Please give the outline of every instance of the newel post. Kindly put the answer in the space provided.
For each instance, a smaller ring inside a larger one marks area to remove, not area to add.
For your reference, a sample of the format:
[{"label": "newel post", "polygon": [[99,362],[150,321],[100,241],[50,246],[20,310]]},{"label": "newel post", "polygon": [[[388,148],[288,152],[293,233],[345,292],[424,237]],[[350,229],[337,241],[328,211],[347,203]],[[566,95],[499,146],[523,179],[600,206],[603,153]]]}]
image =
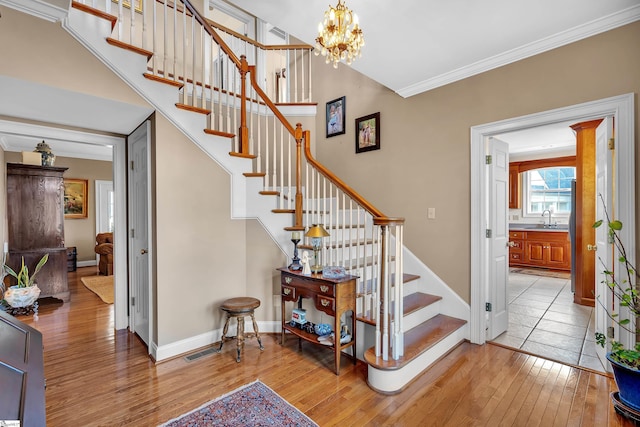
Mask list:
[{"label": "newel post", "polygon": [[241,59],[240,75],[241,81],[241,93],[240,126],[238,135],[239,137],[239,152],[243,154],[249,154],[249,134],[246,119],[246,105],[247,101],[246,92],[246,76],[249,70],[249,66],[245,55],[241,55]]},{"label": "newel post", "polygon": [[[295,227],[298,228],[303,229],[302,218],[302,210],[303,198],[301,190],[301,178],[302,148],[303,132],[301,123],[297,123],[295,131],[296,149],[296,183],[295,206]],[[305,131],[305,138],[308,142],[309,135],[309,131]]]}]

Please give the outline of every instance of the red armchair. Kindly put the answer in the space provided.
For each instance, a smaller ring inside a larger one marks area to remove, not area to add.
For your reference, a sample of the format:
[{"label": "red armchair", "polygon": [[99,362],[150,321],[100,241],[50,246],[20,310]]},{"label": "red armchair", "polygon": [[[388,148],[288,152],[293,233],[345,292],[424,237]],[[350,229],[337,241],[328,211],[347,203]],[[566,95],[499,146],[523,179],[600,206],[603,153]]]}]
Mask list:
[{"label": "red armchair", "polygon": [[113,275],[113,233],[99,233],[96,237],[96,241],[95,252],[100,255],[99,258],[99,262],[98,266],[99,270],[99,274],[104,275]]}]

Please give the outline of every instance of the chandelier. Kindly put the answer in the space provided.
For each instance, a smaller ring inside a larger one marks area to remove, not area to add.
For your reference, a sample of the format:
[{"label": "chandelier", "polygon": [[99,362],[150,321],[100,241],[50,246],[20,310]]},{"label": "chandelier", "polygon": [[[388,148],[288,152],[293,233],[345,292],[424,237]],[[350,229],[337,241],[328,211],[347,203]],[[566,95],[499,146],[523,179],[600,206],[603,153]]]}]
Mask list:
[{"label": "chandelier", "polygon": [[321,54],[326,57],[326,64],[333,62],[333,67],[337,68],[340,61],[345,60],[348,65],[351,65],[352,61],[361,56],[361,47],[365,45],[362,31],[359,26],[357,15],[345,6],[342,0],[338,0],[336,7],[329,6],[329,10],[325,11],[324,16],[324,22],[318,24],[318,36],[316,39],[316,48],[315,55]]}]

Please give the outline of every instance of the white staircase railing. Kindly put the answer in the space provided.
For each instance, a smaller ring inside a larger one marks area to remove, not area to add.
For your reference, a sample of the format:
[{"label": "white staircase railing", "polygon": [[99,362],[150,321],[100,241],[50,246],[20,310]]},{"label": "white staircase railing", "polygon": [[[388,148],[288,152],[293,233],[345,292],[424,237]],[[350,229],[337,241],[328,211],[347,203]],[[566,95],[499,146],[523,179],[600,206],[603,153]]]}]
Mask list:
[{"label": "white staircase railing", "polygon": [[[292,214],[293,225],[286,230],[297,231],[305,230],[312,224],[323,224],[330,234],[322,248],[324,264],[344,267],[348,273],[359,276],[357,287],[357,318],[365,322],[376,325],[376,355],[386,360],[390,357],[397,359],[403,355],[402,301],[403,297],[403,219],[387,217],[312,157],[310,131],[302,131],[300,123],[294,129],[259,83],[260,75],[256,65],[249,65],[245,52],[238,57],[228,44],[248,50],[248,42],[235,43],[227,32],[224,37],[186,1],[133,0],[138,7],[132,9],[119,2],[114,12],[111,0],[85,0],[81,3],[108,13],[117,12],[112,38],[121,46],[131,45],[149,57],[146,77],[181,87],[177,107],[207,115],[208,127],[204,132],[229,137],[232,141],[230,155],[253,159],[253,168],[244,175],[263,179],[263,196],[276,196],[278,201],[275,213]],[[289,63],[288,74],[303,73],[301,85],[310,100],[311,84],[310,65],[303,56]],[[288,55],[298,56],[296,49]]]}]

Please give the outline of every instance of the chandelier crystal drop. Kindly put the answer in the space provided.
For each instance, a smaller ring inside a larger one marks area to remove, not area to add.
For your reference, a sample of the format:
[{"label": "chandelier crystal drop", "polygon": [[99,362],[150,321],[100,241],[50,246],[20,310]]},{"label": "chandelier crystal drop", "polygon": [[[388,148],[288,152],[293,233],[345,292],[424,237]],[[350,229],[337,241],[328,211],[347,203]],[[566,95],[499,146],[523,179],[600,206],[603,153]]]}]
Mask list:
[{"label": "chandelier crystal drop", "polygon": [[334,7],[330,6],[328,10],[324,13],[324,21],[318,25],[318,36],[316,39],[316,45],[315,56],[321,54],[326,57],[326,64],[333,63],[333,67],[337,68],[340,61],[345,60],[348,65],[351,65],[352,61],[361,56],[361,48],[364,44],[363,32],[359,26],[357,15],[345,6],[342,0],[338,0],[338,4]]}]

